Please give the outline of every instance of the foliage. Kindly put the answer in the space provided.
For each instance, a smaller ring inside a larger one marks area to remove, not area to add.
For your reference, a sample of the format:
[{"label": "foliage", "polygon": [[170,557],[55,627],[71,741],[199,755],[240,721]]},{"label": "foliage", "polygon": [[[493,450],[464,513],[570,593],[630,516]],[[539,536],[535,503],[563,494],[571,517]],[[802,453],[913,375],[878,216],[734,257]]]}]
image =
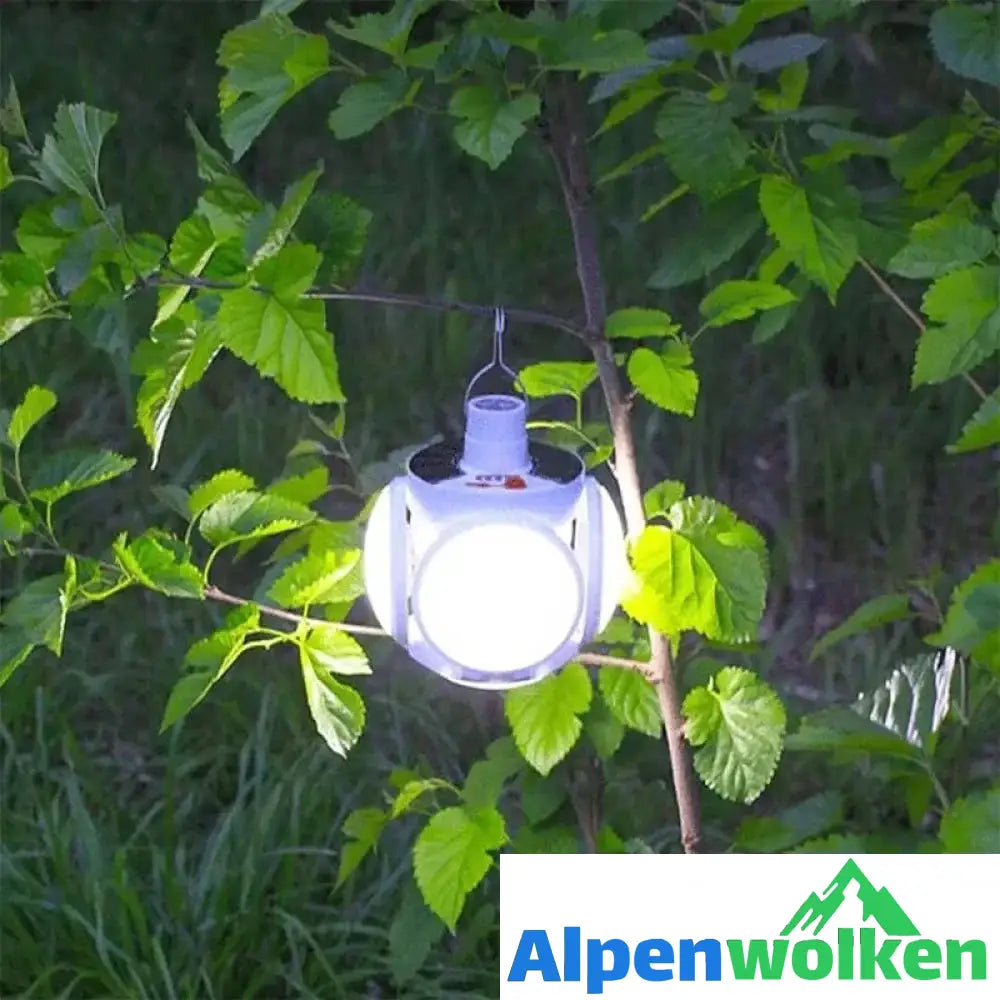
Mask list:
[{"label": "foliage", "polygon": [[[851,110],[812,102],[811,71],[835,45],[824,3],[749,1],[728,17],[719,5],[696,5],[695,29],[662,35],[663,21],[676,27],[674,5],[571,4],[565,17],[542,5],[521,16],[494,6],[401,0],[385,10],[330,20],[321,32],[300,27],[299,4],[266,4],[258,15],[226,32],[219,47],[218,126],[232,163],[188,121],[200,191],[171,233],[135,228],[133,206],[111,203],[107,157],[119,115],[84,103],[60,103],[39,146],[12,85],[3,103],[0,187],[28,192],[13,230],[17,249],[0,255],[0,345],[73,328],[110,337],[137,301],[147,309],[141,340],[117,348],[131,416],[148,449],[147,464],[158,468],[183,395],[206,391],[222,359],[241,361],[296,404],[320,409],[310,413],[325,440],[303,442],[294,465],[266,487],[246,470],[226,467],[192,487],[184,469],[157,495],[171,498],[163,523],[137,523],[72,544],[64,538],[90,492],[148,471],[112,448],[50,450],[48,430],[61,415],[59,366],[25,386],[3,415],[0,544],[18,563],[17,588],[0,612],[0,684],[22,671],[35,650],[67,651],[67,621],[124,591],[236,606],[221,624],[189,646],[162,715],[162,731],[184,721],[247,653],[262,651],[275,662],[294,646],[309,714],[328,748],[346,758],[371,722],[359,679],[371,672],[369,653],[351,636],[353,604],[360,598],[358,535],[372,496],[349,518],[326,517],[330,455],[351,468],[344,404],[364,401],[363,388],[343,381],[326,296],[342,293],[360,259],[372,214],[345,192],[331,190],[322,163],[294,179],[274,204],[253,191],[241,164],[290,102],[322,81],[346,77],[327,113],[331,141],[354,141],[407,115],[433,113],[446,118],[457,151],[501,175],[536,137],[546,138],[553,73],[567,73],[602,115],[592,148],[628,128],[639,146],[603,176],[603,185],[653,167],[670,185],[642,220],[676,210],[694,221],[662,250],[647,282],[654,291],[700,283],[696,310],[627,305],[610,312],[604,328],[639,406],[652,408],[656,420],[699,417],[701,342],[753,318],[757,343],[783,336],[799,309],[844,306],[847,283],[866,273],[913,324],[912,389],[961,378],[982,397],[950,452],[980,452],[998,443],[997,393],[977,381],[1000,351],[999,200],[990,213],[977,183],[998,155],[1000,122],[975,99],[977,85],[999,85],[984,11],[942,4],[928,16],[927,45],[964,94],[945,112],[892,136],[854,130]],[[573,850],[580,835],[592,850],[625,850],[628,844],[610,823],[588,828],[566,784],[594,761],[607,774],[629,757],[633,737],[660,738],[661,710],[654,686],[628,663],[650,655],[638,623],[669,637],[685,687],[685,733],[700,780],[723,800],[752,804],[775,778],[783,748],[869,761],[887,787],[901,787],[914,830],[931,814],[935,850],[993,849],[996,791],[948,776],[996,695],[1000,650],[998,561],[959,570],[942,614],[931,582],[868,601],[812,648],[813,659],[915,614],[912,596],[928,597],[935,629],[924,641],[941,652],[901,659],[851,706],[812,712],[785,736],[789,713],[773,686],[750,667],[765,607],[771,563],[763,535],[730,507],[667,479],[645,494],[646,527],[630,542],[630,579],[617,617],[599,642],[619,666],[577,664],[504,698],[509,734],[496,739],[460,782],[417,772],[394,775],[386,807],[362,806],[341,817],[340,891],[400,822],[423,818],[412,851],[412,871],[388,941],[397,980],[412,978],[441,935],[431,913],[453,932],[502,850]],[[521,366],[517,381],[532,400],[572,400],[573,419],[539,422],[550,438],[588,448],[587,467],[614,466],[611,428],[586,407],[599,367],[593,360],[559,358]],[[845,830],[841,799],[826,790],[770,817],[744,819],[733,842],[739,850],[865,849],[867,831]],[[253,554],[267,567],[249,596],[229,593],[216,582]],[[919,315],[887,281],[881,272],[921,284]],[[128,991],[121,976],[94,988]],[[84,823],[74,791],[68,808]]]}]

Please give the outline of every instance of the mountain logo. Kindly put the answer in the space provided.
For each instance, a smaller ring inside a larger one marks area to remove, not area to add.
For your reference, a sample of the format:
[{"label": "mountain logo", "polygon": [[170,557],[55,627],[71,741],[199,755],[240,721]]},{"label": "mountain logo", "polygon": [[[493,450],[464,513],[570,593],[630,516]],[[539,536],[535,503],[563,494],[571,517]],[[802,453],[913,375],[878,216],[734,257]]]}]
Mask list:
[{"label": "mountain logo", "polygon": [[844,864],[822,895],[812,892],[801,905],[792,918],[781,932],[781,937],[786,937],[796,929],[803,931],[809,930],[812,924],[812,935],[818,935],[845,901],[845,890],[853,883],[857,889],[857,895],[863,906],[863,921],[875,920],[885,935],[892,937],[920,937],[920,932],[886,887],[876,889],[852,858]]}]

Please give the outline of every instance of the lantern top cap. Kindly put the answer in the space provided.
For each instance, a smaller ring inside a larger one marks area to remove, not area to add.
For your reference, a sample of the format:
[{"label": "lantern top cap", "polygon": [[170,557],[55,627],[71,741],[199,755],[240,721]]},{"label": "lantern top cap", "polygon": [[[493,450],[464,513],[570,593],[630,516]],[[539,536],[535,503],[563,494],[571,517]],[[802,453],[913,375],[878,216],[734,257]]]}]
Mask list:
[{"label": "lantern top cap", "polygon": [[527,417],[527,403],[519,397],[499,394],[472,397],[466,404],[466,425],[463,450],[459,465],[464,473],[478,475],[507,475],[529,473],[531,466],[526,425]]}]

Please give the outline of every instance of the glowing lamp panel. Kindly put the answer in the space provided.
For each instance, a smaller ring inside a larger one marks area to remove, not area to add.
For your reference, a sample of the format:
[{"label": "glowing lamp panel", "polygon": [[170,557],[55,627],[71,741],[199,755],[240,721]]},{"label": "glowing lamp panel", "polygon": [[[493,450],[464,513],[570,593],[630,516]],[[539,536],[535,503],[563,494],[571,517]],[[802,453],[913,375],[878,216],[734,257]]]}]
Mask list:
[{"label": "glowing lamp panel", "polygon": [[550,531],[521,523],[494,521],[453,525],[444,532],[419,563],[412,587],[412,612],[421,637],[452,662],[479,672],[494,674],[514,673],[553,658],[572,637],[580,619],[584,597],[584,584],[572,552]]}]

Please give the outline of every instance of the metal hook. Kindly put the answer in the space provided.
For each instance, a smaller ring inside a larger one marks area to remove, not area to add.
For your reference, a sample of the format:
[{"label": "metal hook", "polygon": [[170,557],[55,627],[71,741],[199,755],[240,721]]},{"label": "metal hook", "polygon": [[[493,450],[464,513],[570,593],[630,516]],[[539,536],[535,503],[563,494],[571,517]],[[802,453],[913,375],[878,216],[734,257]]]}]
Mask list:
[{"label": "metal hook", "polygon": [[502,307],[496,307],[494,311],[494,321],[493,351],[491,361],[476,373],[470,381],[465,396],[465,404],[466,408],[471,397],[473,387],[478,380],[494,368],[498,369],[508,375],[517,389],[517,374],[504,362],[504,336],[506,328],[506,314]]}]

